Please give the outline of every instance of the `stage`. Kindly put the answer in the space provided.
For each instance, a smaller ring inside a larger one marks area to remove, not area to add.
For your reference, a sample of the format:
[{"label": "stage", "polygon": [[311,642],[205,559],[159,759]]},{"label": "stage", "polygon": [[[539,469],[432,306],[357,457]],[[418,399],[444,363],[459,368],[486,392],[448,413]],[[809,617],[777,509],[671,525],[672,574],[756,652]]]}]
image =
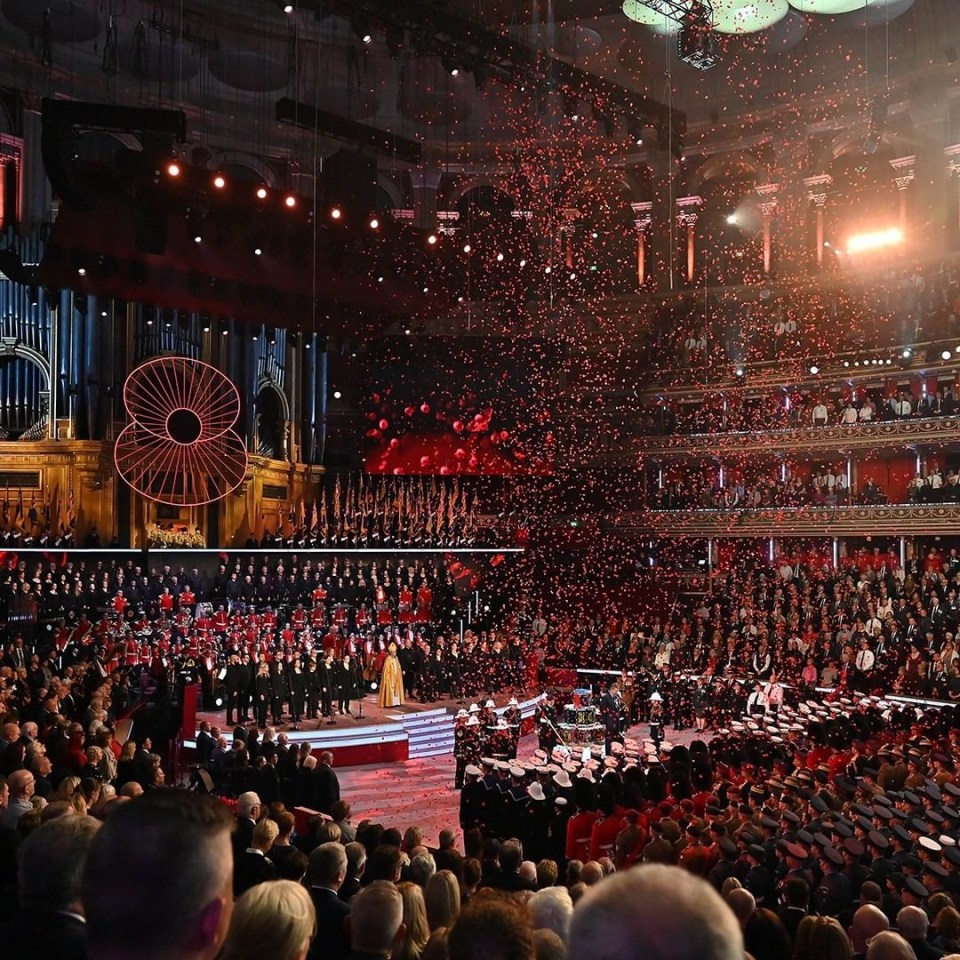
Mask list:
[{"label": "stage", "polygon": [[[339,767],[369,764],[394,763],[410,760],[453,755],[455,714],[462,707],[467,708],[471,702],[446,698],[432,703],[408,702],[401,707],[379,708],[376,693],[370,693],[361,702],[353,701],[351,706],[354,716],[335,716],[333,725],[326,719],[302,722],[296,730],[290,722],[275,726],[276,733],[284,733],[291,743],[309,742],[315,753],[328,750],[334,753],[334,762]],[[521,713],[523,734],[530,732],[536,706],[543,694],[534,691],[516,693]],[[227,727],[225,711],[197,710],[196,723],[204,720],[219,727],[224,735],[231,739],[233,727]],[[506,710],[509,694],[497,698],[497,715]],[[185,738],[183,748],[191,753],[195,746],[195,738]],[[256,724],[246,724],[247,729],[256,729]],[[358,706],[362,706],[362,719],[359,714]]]}]

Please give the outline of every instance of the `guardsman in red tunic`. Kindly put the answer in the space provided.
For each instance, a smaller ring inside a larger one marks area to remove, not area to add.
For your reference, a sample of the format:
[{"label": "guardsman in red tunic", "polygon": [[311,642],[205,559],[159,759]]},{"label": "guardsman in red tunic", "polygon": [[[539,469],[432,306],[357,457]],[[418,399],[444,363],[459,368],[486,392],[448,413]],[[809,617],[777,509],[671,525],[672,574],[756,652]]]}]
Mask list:
[{"label": "guardsman in red tunic", "polygon": [[299,631],[305,628],[307,621],[307,614],[301,603],[292,611],[290,623],[295,631]]},{"label": "guardsman in red tunic", "polygon": [[196,603],[196,597],[190,587],[186,586],[179,596],[179,606],[182,608],[188,608],[193,607]]},{"label": "guardsman in red tunic", "polygon": [[111,605],[115,613],[119,616],[123,615],[127,606],[127,601],[122,592],[123,591],[118,590],[112,600]]},{"label": "guardsman in red tunic", "polygon": [[371,623],[371,616],[370,611],[367,607],[366,603],[362,603],[355,613],[355,621],[358,631],[365,632]]},{"label": "guardsman in red tunic", "polygon": [[136,666],[139,662],[139,646],[136,639],[132,634],[127,633],[124,643],[124,664],[129,667]]},{"label": "guardsman in red tunic", "polygon": [[229,616],[222,604],[213,616],[213,628],[215,632],[222,634],[226,633],[230,622]]},{"label": "guardsman in red tunic", "polygon": [[411,589],[407,586],[400,586],[398,581],[398,619],[400,623],[408,624],[412,622],[414,618],[413,607],[413,594]]},{"label": "guardsman in red tunic", "polygon": [[388,625],[392,623],[392,616],[389,605],[387,589],[379,583],[375,589],[375,606],[377,614],[377,625]]},{"label": "guardsman in red tunic", "polygon": [[290,647],[293,645],[296,635],[294,630],[290,623],[287,623],[280,632],[280,636],[281,644],[285,647]]},{"label": "guardsman in red tunic", "polygon": [[432,592],[425,582],[418,587],[417,598],[416,621],[422,623],[428,623],[432,621]]},{"label": "guardsman in red tunic", "polygon": [[265,630],[272,631],[276,630],[278,623],[278,619],[276,614],[270,606],[268,606],[263,614],[262,623]]}]

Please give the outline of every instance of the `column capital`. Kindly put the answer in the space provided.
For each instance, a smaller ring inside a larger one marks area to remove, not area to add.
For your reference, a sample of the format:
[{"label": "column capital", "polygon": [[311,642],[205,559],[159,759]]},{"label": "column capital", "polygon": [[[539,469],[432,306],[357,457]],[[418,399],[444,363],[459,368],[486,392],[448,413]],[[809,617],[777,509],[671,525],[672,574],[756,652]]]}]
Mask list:
[{"label": "column capital", "polygon": [[815,203],[817,207],[824,207],[826,202],[828,189],[832,185],[833,181],[832,177],[828,174],[821,174],[804,178],[803,183],[806,188],[808,199]]},{"label": "column capital", "polygon": [[944,148],[944,156],[948,170],[951,175],[956,175],[960,174],[960,144],[954,144]]},{"label": "column capital", "polygon": [[694,195],[677,198],[676,205],[678,207],[677,220],[681,225],[691,226],[696,223],[698,216],[698,211],[703,202],[702,198],[698,195]]},{"label": "column capital", "polygon": [[642,231],[651,225],[652,221],[652,201],[646,201],[644,202],[635,202],[631,203],[631,208],[635,216],[634,223],[637,230]]},{"label": "column capital", "polygon": [[915,155],[910,155],[892,159],[889,162],[895,174],[894,179],[898,189],[902,191],[906,189],[914,179],[914,167],[916,158]]},{"label": "column capital", "polygon": [[457,224],[460,218],[459,211],[453,210],[438,210],[437,213],[438,232],[444,235],[455,235],[458,228]]}]

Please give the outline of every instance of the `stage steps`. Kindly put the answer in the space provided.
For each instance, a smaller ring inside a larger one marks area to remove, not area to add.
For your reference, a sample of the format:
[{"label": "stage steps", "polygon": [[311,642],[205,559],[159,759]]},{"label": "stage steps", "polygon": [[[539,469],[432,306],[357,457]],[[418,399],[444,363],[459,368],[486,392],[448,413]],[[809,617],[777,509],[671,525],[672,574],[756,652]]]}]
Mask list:
[{"label": "stage steps", "polygon": [[401,723],[408,738],[408,758],[434,757],[452,753],[454,744],[454,730],[455,712],[446,708],[437,708],[414,713],[392,714],[390,718]]}]

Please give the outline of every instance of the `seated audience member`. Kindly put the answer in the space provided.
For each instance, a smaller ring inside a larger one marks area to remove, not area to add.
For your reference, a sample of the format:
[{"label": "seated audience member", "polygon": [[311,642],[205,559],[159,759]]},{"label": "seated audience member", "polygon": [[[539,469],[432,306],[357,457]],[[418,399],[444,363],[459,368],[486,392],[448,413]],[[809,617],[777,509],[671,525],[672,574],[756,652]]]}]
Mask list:
[{"label": "seated audience member", "polygon": [[879,907],[872,903],[863,903],[855,912],[848,933],[854,957],[861,958],[865,956],[868,945],[874,936],[889,929],[889,919]]},{"label": "seated audience member", "polygon": [[557,934],[564,944],[568,940],[570,924],[573,913],[573,903],[568,890],[564,887],[552,886],[539,890],[531,896],[526,905],[534,930],[548,929]]},{"label": "seated audience member", "polygon": [[920,906],[904,906],[897,914],[897,927],[901,935],[913,950],[917,960],[940,960],[944,953],[927,941],[927,937],[929,926],[929,922],[926,912]]},{"label": "seated audience member", "polygon": [[403,922],[403,902],[400,892],[392,882],[377,880],[363,888],[351,902],[347,925],[351,947],[350,960],[390,960],[397,945],[402,940],[405,933]]},{"label": "seated audience member", "polygon": [[311,898],[316,912],[317,932],[311,951],[311,957],[317,960],[340,960],[350,952],[350,943],[345,924],[352,906],[340,899],[338,893],[346,876],[347,866],[346,850],[338,843],[328,842],[317,847],[310,853],[308,874]]},{"label": "seated audience member", "polygon": [[451,960],[535,960],[533,933],[524,908],[513,899],[496,893],[484,891],[471,899],[461,911],[448,936],[448,950]]},{"label": "seated audience member", "polygon": [[212,960],[220,951],[231,917],[233,860],[230,833],[233,822],[226,807],[209,796],[177,790],[157,790],[127,802],[112,811],[92,843],[83,876],[82,897],[90,955],[95,960]]},{"label": "seated audience member", "polygon": [[424,889],[424,897],[428,922],[431,932],[443,927],[450,927],[461,909],[460,887],[456,876],[449,870],[440,870],[429,879]]},{"label": "seated audience member", "polygon": [[866,960],[917,960],[915,953],[911,947],[902,936],[892,931],[885,931],[879,933],[873,938],[868,946],[866,954]]},{"label": "seated audience member", "polygon": [[313,904],[307,891],[299,884],[286,880],[262,883],[246,891],[236,902],[220,960],[263,960],[268,957],[272,960],[306,960],[311,941],[316,932],[316,918]]},{"label": "seated audience member", "polygon": [[430,928],[428,923],[422,887],[415,882],[405,881],[397,885],[403,902],[403,922],[404,934],[394,948],[392,960],[420,960],[422,952],[430,936]]},{"label": "seated audience member", "polygon": [[663,865],[645,865],[613,876],[589,890],[575,909],[569,936],[569,958],[575,960],[744,960],[743,936],[736,918],[709,884],[681,869]]},{"label": "seated audience member", "polygon": [[362,843],[354,841],[346,844],[344,849],[347,856],[347,872],[346,877],[338,892],[339,898],[348,903],[360,890],[366,867],[367,852]]},{"label": "seated audience member", "polygon": [[8,923],[0,928],[0,942],[8,956],[24,960],[84,960],[88,956],[86,931],[81,900],[82,877],[89,850],[101,823],[89,817],[66,816],[41,825],[23,841],[17,852],[17,884],[19,909]]}]

